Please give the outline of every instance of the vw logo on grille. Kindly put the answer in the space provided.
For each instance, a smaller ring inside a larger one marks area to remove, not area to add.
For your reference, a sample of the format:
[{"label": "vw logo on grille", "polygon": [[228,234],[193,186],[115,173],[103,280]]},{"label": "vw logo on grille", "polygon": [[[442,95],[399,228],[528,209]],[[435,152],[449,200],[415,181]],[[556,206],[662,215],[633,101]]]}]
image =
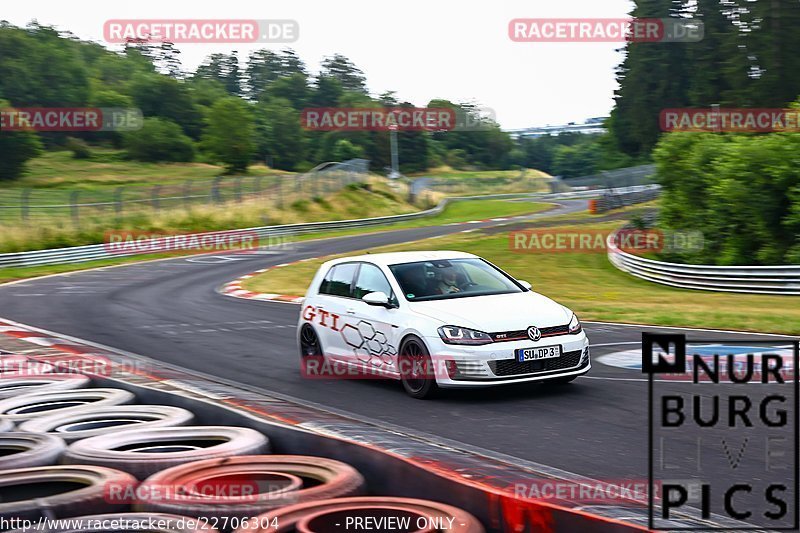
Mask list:
[{"label": "vw logo on grille", "polygon": [[527,330],[527,334],[530,339],[534,341],[538,341],[541,337],[541,333],[539,329],[538,328],[534,326],[530,326]]}]

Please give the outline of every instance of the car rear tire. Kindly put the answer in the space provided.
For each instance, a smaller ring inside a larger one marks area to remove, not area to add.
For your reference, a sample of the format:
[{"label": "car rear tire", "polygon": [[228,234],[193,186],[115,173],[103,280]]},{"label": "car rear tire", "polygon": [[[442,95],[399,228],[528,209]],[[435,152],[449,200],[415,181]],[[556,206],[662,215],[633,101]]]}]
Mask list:
[{"label": "car rear tire", "polygon": [[403,341],[399,351],[399,365],[402,385],[407,394],[416,399],[429,399],[435,396],[439,391],[435,376],[434,369],[429,352],[423,341],[416,337],[409,337]]},{"label": "car rear tire", "polygon": [[313,327],[309,324],[304,324],[301,329],[299,342],[301,359],[301,373],[305,376],[309,376],[313,377],[318,376],[324,362],[324,352],[318,335]]}]

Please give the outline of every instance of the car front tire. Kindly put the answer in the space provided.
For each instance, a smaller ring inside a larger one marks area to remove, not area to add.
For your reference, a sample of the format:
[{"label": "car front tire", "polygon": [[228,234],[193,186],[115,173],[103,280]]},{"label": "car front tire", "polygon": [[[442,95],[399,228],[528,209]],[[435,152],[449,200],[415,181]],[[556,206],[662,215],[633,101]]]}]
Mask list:
[{"label": "car front tire", "polygon": [[423,341],[413,336],[404,340],[399,351],[399,362],[402,385],[408,395],[416,399],[428,399],[434,397],[439,390],[435,377],[434,369],[429,352]]}]

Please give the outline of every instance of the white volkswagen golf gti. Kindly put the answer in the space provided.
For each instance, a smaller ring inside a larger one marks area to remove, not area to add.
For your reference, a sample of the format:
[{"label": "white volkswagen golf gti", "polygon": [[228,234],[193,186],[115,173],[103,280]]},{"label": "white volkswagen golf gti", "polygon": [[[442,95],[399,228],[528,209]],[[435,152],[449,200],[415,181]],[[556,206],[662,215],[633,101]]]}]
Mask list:
[{"label": "white volkswagen golf gti", "polygon": [[566,384],[590,369],[589,343],[578,318],[571,310],[532,290],[529,283],[514,278],[480,257],[463,252],[438,251],[373,254],[337,259],[324,263],[314,277],[304,299],[297,335],[305,375],[324,377],[349,376],[399,379],[408,394],[416,398],[430,397],[441,387],[480,387],[500,384],[544,381]]}]

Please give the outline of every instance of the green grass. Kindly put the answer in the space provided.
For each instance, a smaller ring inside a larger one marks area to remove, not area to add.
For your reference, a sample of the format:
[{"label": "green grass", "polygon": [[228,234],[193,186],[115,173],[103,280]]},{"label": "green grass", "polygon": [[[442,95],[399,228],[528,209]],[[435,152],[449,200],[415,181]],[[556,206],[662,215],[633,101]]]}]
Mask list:
[{"label": "green grass", "polygon": [[[536,290],[571,308],[584,320],[591,320],[756,331],[791,334],[800,334],[800,308],[796,297],[719,293],[676,289],[644,281],[619,271],[608,262],[605,253],[522,253],[510,249],[508,234],[485,235],[479,231],[374,249],[370,252],[446,249],[465,251],[484,257],[518,278],[531,282]],[[247,280],[243,285],[251,291],[299,295],[304,294],[309,280],[322,262],[335,256],[275,269]],[[581,225],[580,229],[609,229],[620,226],[620,221]],[[561,226],[565,229],[576,226]]]},{"label": "green grass", "polygon": [[182,232],[197,232],[292,223],[349,219],[414,212],[420,209],[406,202],[404,194],[391,188],[384,180],[372,179],[369,190],[363,187],[348,186],[320,201],[305,200],[298,202],[288,199],[280,206],[263,198],[254,198],[237,203],[192,206],[187,209],[175,209],[152,212],[147,211],[131,213],[118,220],[110,213],[82,217],[78,228],[65,221],[38,221],[32,224],[3,225],[0,234],[0,253],[84,245],[104,242],[105,232],[112,230],[138,230],[163,233]]},{"label": "green grass", "polygon": [[[188,180],[210,179],[223,173],[223,167],[202,163],[148,163],[126,160],[124,151],[93,147],[91,160],[75,160],[69,151],[46,152],[27,163],[25,175],[21,179],[6,183],[0,182],[3,187],[24,188],[78,189],[88,191],[103,188],[115,188],[123,185],[142,186],[161,185]],[[270,169],[260,164],[250,167],[250,175],[285,175],[290,173]]]},{"label": "green grass", "polygon": [[426,217],[388,224],[375,225],[369,228],[358,228],[317,233],[298,235],[295,240],[306,240],[363,234],[367,232],[371,233],[437,225],[486,219],[538,213],[553,208],[552,204],[536,202],[513,202],[506,200],[473,200],[471,201],[460,201],[449,204],[442,213],[430,217]]},{"label": "green grass", "polygon": [[[346,230],[304,234],[290,237],[294,241],[325,238],[429,225],[437,225],[451,222],[472,220],[481,217],[533,213],[549,208],[547,204],[533,203],[517,204],[505,201],[482,201],[460,202],[449,205],[444,212],[436,216],[409,221],[388,226],[384,225],[371,228],[356,228],[352,230]],[[358,189],[349,189],[334,198],[321,201],[309,202],[303,215],[319,219],[324,212],[333,213],[345,211],[350,214],[369,216],[374,212],[375,206],[364,201],[372,194],[383,197],[385,204],[378,210],[417,210],[411,206],[398,202],[394,205],[390,202],[391,198],[387,198],[384,191],[380,187],[375,189],[385,194],[368,193]],[[0,269],[0,283],[34,277],[127,263],[164,257],[174,257],[180,254],[154,254],[131,257],[123,257],[76,264],[10,268]],[[313,213],[309,213],[308,208],[316,204],[317,208]]]},{"label": "green grass", "polygon": [[[423,176],[428,177],[448,179],[481,178],[490,178],[503,177],[507,178],[518,177],[522,171],[518,170],[456,170],[449,167],[440,167],[424,172],[410,174],[414,177],[419,177]],[[530,169],[526,169],[525,174],[529,177],[547,178],[549,175],[541,171]]]}]

